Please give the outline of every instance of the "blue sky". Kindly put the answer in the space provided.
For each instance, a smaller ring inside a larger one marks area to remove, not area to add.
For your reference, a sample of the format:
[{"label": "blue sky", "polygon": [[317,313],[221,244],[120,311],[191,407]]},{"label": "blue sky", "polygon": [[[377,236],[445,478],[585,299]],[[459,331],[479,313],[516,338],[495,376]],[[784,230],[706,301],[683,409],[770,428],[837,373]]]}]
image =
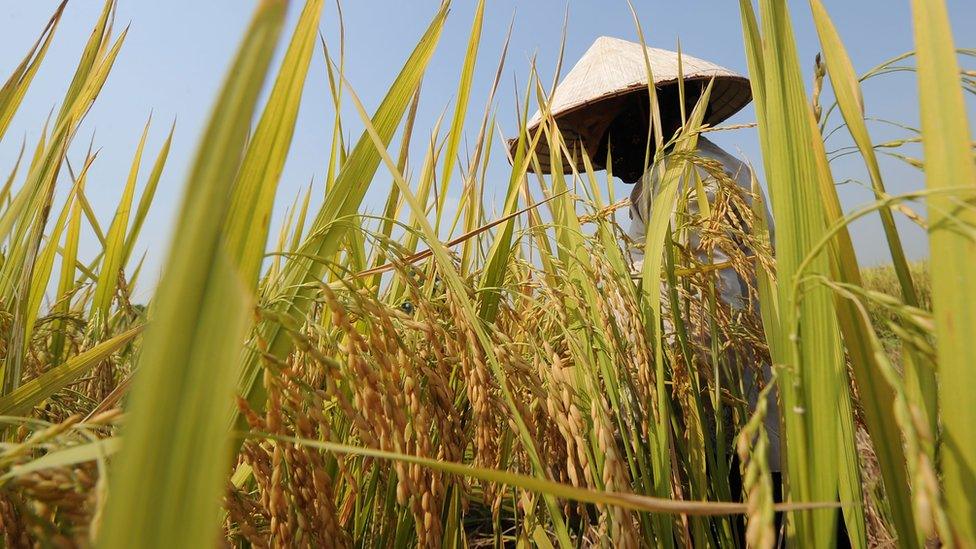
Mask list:
[{"label": "blue sky", "polygon": [[[151,160],[174,118],[177,128],[171,156],[140,244],[149,251],[148,269],[156,270],[165,254],[188,163],[224,71],[247,24],[254,1],[233,0],[186,1],[121,0],[117,17],[118,27],[131,23],[130,34],[107,84],[78,137],[72,156],[79,163],[92,133],[101,152],[91,172],[87,190],[99,217],[109,223],[140,133],[150,110],[154,114],[148,152]],[[471,100],[470,139],[476,130],[509,23],[514,17],[515,25],[502,85],[496,98],[498,122],[503,132],[511,133],[515,126],[514,92],[525,84],[530,58],[536,55],[543,78],[551,79],[557,57],[567,0],[489,0],[480,59]],[[438,6],[439,0],[347,0],[343,5],[346,27],[347,77],[369,109],[376,106]],[[733,0],[634,0],[650,45],[673,49],[679,36],[684,52],[746,73],[737,5]],[[61,98],[101,4],[101,0],[72,0],[44,65],[0,147],[0,173],[10,170],[23,138],[32,147],[49,112]],[[825,0],[859,73],[913,47],[908,0]],[[318,50],[312,65],[292,149],[279,190],[277,216],[312,179],[320,194],[328,157],[332,113],[323,58]],[[414,144],[415,164],[437,116],[451,106],[476,1],[455,0],[442,40],[425,79]],[[565,71],[599,35],[636,39],[635,29],[625,0],[573,0],[570,4]],[[0,9],[0,72],[8,75],[30,45],[56,5],[56,0],[6,2]],[[864,85],[867,115],[917,126],[916,82],[911,74],[895,74]],[[818,45],[807,2],[793,1],[792,7],[801,58],[809,74]],[[878,222],[870,220],[853,225],[855,243],[864,264],[887,262]],[[948,0],[958,47],[976,47],[970,30],[976,26],[976,1]],[[717,134],[714,141],[758,165],[760,157],[755,129]],[[896,161],[885,160],[889,190],[895,193],[920,188],[922,174]],[[865,172],[858,156],[837,160],[833,166],[836,179],[865,180]],[[910,257],[926,256],[925,233],[907,223],[901,223]],[[848,210],[871,199],[870,194],[855,183],[840,186],[841,199]],[[380,168],[378,183],[367,197],[366,208],[375,211],[386,196],[388,175]],[[326,7],[321,28],[330,45],[338,44],[335,5]],[[508,182],[507,165],[497,153],[487,174],[499,190]],[[873,125],[872,135],[877,142],[903,135],[883,125]],[[358,117],[351,110],[344,115],[351,137],[358,137]],[[755,113],[748,107],[728,123],[753,122]],[[291,2],[288,24],[293,26],[302,3]],[[969,99],[971,127],[976,127],[976,104]],[[847,145],[843,139],[835,139],[829,148]]]}]

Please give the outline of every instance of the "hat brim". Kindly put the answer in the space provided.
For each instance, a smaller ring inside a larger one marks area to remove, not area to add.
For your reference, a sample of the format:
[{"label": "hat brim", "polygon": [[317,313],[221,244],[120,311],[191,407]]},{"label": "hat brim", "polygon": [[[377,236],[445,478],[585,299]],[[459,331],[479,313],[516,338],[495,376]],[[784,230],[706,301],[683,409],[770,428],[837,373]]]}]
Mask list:
[{"label": "hat brim", "polygon": [[[552,113],[570,156],[561,155],[561,162],[566,169],[574,168],[578,171],[584,171],[581,155],[586,153],[593,168],[598,170],[605,169],[605,158],[595,158],[594,154],[609,122],[619,113],[626,99],[635,94],[647,94],[647,85],[643,82],[587,100]],[[704,82],[714,79],[706,113],[703,123],[714,126],[734,115],[751,102],[752,96],[749,80],[745,77],[721,75],[712,77],[708,76],[684,79],[685,83]],[[528,171],[535,172],[537,167],[544,174],[551,174],[551,155],[547,139],[543,134],[539,139],[535,149],[538,165],[529,164]],[[656,82],[658,91],[677,84],[677,80]],[[528,135],[533,135],[541,123],[541,119],[532,122],[527,128]],[[518,138],[508,140],[509,151],[514,159]]]}]

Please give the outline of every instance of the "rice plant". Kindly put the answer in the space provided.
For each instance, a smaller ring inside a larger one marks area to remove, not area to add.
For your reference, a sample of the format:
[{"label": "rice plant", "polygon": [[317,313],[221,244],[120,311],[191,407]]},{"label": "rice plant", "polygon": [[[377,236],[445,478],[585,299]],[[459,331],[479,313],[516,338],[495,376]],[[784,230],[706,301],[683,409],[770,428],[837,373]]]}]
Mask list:
[{"label": "rice plant", "polygon": [[[131,298],[141,271],[139,237],[168,159],[174,130],[155,152],[145,144],[157,125],[146,121],[112,219],[98,220],[86,195],[87,172],[99,159],[95,144],[77,159],[69,148],[110,73],[128,32],[114,27],[116,0],[106,0],[61,101],[35,143],[25,143],[0,189],[0,538],[5,546],[168,547],[233,546],[758,546],[976,546],[976,421],[968,390],[976,380],[967,344],[976,339],[976,302],[966,283],[976,276],[976,166],[963,97],[976,93],[972,50],[955,47],[942,0],[911,0],[916,49],[859,76],[822,1],[809,0],[823,55],[813,67],[813,89],[796,52],[792,16],[785,0],[740,0],[741,26],[763,156],[750,190],[695,148],[700,136],[717,129],[705,122],[711,83],[694,90],[679,77],[682,124],[672,136],[660,132],[659,91],[647,86],[656,151],[646,159],[661,181],[643,242],[634,242],[615,214],[630,201],[614,194],[613,175],[578,157],[551,112],[552,91],[531,68],[517,101],[521,121],[507,144],[495,138],[497,91],[508,53],[488,60],[480,47],[486,1],[477,4],[450,118],[429,129],[414,127],[422,82],[451,13],[449,0],[439,6],[380,103],[369,110],[346,79],[343,36],[318,36],[324,1],[305,0],[296,27],[284,30],[285,0],[259,0],[224,80],[192,160],[162,277],[147,304]],[[269,223],[302,101],[324,101],[335,108],[324,197],[296,196],[280,228]],[[918,71],[920,127],[898,142],[872,142],[859,83],[896,70]],[[62,2],[0,90],[0,141],[62,25]],[[837,195],[830,162],[838,154],[858,154],[866,164],[875,200],[845,212]],[[894,262],[885,272],[860,269],[847,226],[858,218],[878,215]],[[894,219],[903,215],[929,232],[931,257],[924,268],[908,263]],[[886,192],[882,153],[918,167],[918,189],[900,196]],[[332,97],[301,97],[317,47],[323,51]],[[747,284],[748,307],[732,307],[719,298],[718,272],[730,269]],[[511,165],[503,204],[485,202],[486,166]],[[781,417],[783,475],[771,462],[768,418]],[[389,191],[380,215],[366,215],[363,198],[376,185]],[[705,173],[713,186],[708,196],[677,182]],[[826,139],[847,131],[854,146],[828,154]],[[88,258],[78,252],[82,233],[94,234],[100,251]],[[459,179],[463,194],[455,212],[445,202],[449,183]],[[473,87],[478,68],[496,74],[488,90]],[[422,162],[408,158],[409,143],[426,139]],[[926,159],[915,160],[904,147],[921,142]],[[347,143],[344,128],[360,126],[363,133]],[[772,200],[764,204],[758,179],[765,180]],[[271,62],[279,45],[286,51],[278,67]],[[836,103],[819,103],[828,85]],[[776,224],[774,247],[765,207]],[[358,119],[342,120],[345,104]]]}]

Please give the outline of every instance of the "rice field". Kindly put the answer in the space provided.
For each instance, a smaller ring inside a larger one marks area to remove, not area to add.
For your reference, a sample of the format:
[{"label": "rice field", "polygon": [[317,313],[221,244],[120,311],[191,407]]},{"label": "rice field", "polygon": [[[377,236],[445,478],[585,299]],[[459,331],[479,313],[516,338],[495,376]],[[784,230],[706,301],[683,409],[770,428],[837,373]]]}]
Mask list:
[{"label": "rice field", "polygon": [[[77,159],[67,151],[111,71],[128,33],[114,24],[115,0],[106,0],[59,105],[14,165],[0,167],[0,539],[5,547],[561,546],[882,547],[976,547],[976,414],[971,343],[976,336],[976,165],[964,96],[976,94],[975,50],[956,47],[943,0],[911,0],[915,49],[858,76],[822,0],[809,0],[823,55],[813,69],[797,57],[791,12],[785,0],[740,0],[741,25],[763,157],[754,172],[769,186],[765,205],[756,180],[750,193],[694,151],[708,93],[650,161],[664,181],[644,243],[631,242],[615,215],[629,200],[612,194],[608,173],[560,161],[570,152],[548,111],[549,85],[532,72],[518,98],[522,123],[509,151],[493,139],[495,89],[473,89],[475,66],[504,66],[479,50],[486,1],[478,1],[452,110],[436,128],[414,127],[422,80],[449,16],[449,0],[436,9],[380,104],[365,106],[345,79],[342,52],[318,36],[324,0],[305,0],[297,25],[284,31],[285,0],[260,0],[227,71],[191,163],[161,279],[147,304],[132,298],[142,272],[140,237],[166,165],[173,134],[156,151],[147,148],[147,123],[111,220],[97,219],[85,191],[98,148]],[[302,90],[317,49],[324,49],[334,105],[352,105],[364,132],[344,141],[341,116],[335,118],[324,195],[275,196],[302,101]],[[921,126],[893,144],[871,141],[859,82],[904,69],[917,72]],[[849,134],[869,173],[875,201],[842,210],[824,141],[828,120]],[[61,26],[63,3],[0,89],[0,140],[14,147],[7,130]],[[847,227],[853,220],[881,218],[892,266],[861,270]],[[917,168],[918,188],[902,196],[887,193],[879,155],[895,155]],[[930,259],[923,265],[908,263],[894,218],[905,217],[928,231]],[[735,310],[716,298],[717,268],[732,268],[749,286],[750,306]],[[708,207],[688,208],[694,196],[673,184],[696,168],[712,173],[718,190]],[[510,163],[503,204],[485,201],[487,164]],[[780,417],[782,474],[771,461],[766,417]],[[363,213],[365,192],[378,186],[388,193],[381,216]],[[407,142],[434,135],[421,164],[407,168]],[[447,209],[444,188],[460,178],[464,193],[455,211]],[[271,212],[278,200],[292,201],[283,224],[271,227]],[[96,236],[100,252],[90,257],[78,251],[83,233]],[[539,146],[549,151],[554,174],[539,176]],[[523,124],[537,108],[545,120],[535,132]],[[763,211],[768,206],[775,222],[775,251]],[[901,152],[921,142],[924,162]],[[830,87],[835,104],[820,104],[820,92]],[[718,267],[707,259],[720,251],[730,261]],[[770,382],[751,387],[771,363]],[[633,266],[633,249],[645,254],[641,270]],[[278,46],[287,48],[279,66],[271,62]],[[692,230],[701,236],[695,248],[685,245]],[[464,125],[473,111],[481,125]]]}]

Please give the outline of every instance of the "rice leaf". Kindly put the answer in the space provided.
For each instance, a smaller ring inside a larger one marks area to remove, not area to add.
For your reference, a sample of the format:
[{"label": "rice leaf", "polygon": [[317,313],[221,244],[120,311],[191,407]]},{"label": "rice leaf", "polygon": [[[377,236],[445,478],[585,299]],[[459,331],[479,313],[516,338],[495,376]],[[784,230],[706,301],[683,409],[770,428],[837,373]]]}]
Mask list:
[{"label": "rice leaf", "polygon": [[49,213],[60,166],[66,153],[68,138],[66,130],[62,130],[58,137],[49,143],[43,156],[38,158],[38,162],[11,207],[5,211],[0,224],[9,221],[9,227],[17,226],[0,270],[0,285],[3,300],[13,304],[13,320],[9,325],[7,333],[7,346],[3,361],[2,385],[0,395],[6,395],[15,390],[21,383],[23,360],[29,342],[25,340],[29,312],[32,271]]},{"label": "rice leaf", "polygon": [[99,273],[92,305],[94,311],[98,316],[101,322],[106,322],[112,302],[116,294],[120,272],[125,267],[124,263],[126,254],[125,240],[129,223],[129,219],[143,153],[151,122],[151,116],[145,126],[133,159],[125,186],[113,219],[107,231],[103,257]]},{"label": "rice leaf", "polygon": [[278,0],[264,0],[258,6],[220,92],[190,170],[171,251],[154,302],[154,317],[141,352],[129,402],[130,415],[123,431],[125,443],[113,465],[110,481],[111,494],[98,541],[99,547],[196,547],[212,544],[220,527],[216,519],[231,457],[227,425],[242,343],[246,332],[249,293],[224,243],[224,225],[249,126],[282,26],[286,3]]},{"label": "rice leaf", "polygon": [[51,468],[67,467],[78,464],[98,460],[104,460],[117,452],[121,445],[121,439],[113,437],[104,439],[98,439],[94,441],[57,450],[46,454],[25,464],[12,467],[9,472],[0,477],[0,483],[35,472]]},{"label": "rice leaf", "polygon": [[[47,243],[35,262],[32,269],[32,282],[26,312],[24,341],[30,342],[34,326],[34,322],[38,317],[42,299],[49,285],[49,280],[52,273],[61,235],[67,224],[69,213],[74,207],[74,199],[75,193],[73,189],[66,200],[61,212],[47,238]],[[94,160],[94,156],[89,156],[76,185],[83,182],[89,168]]]},{"label": "rice leaf", "polygon": [[960,74],[946,4],[940,0],[912,0],[915,45],[917,53],[920,112],[925,158],[924,164],[927,189],[935,190],[954,187],[965,189],[955,194],[933,194],[928,198],[933,309],[940,379],[939,402],[944,431],[941,460],[946,506],[959,546],[976,544],[976,427],[976,409],[971,404],[971,389],[976,379],[972,366],[972,344],[976,339],[976,296],[970,286],[976,275],[976,242],[968,232],[976,225],[976,211],[973,207],[976,188],[976,168],[970,146],[972,139],[960,84]]},{"label": "rice leaf", "polygon": [[[26,214],[35,212],[29,206],[47,194],[47,190],[53,188],[54,183],[66,150],[68,138],[67,128],[63,128],[49,139],[39,144],[25,182],[15,195],[9,207],[5,208],[0,216],[0,241],[4,240],[9,237],[15,226],[22,223]],[[8,268],[5,263],[4,268]]]},{"label": "rice leaf", "polygon": [[22,144],[15,163],[2,188],[0,188],[0,206],[9,207],[10,196],[13,183],[16,178],[18,172],[26,149],[26,137],[22,143]]},{"label": "rice leaf", "polygon": [[[876,198],[880,199],[887,195],[874,147],[864,120],[863,100],[858,79],[838,33],[821,1],[809,0],[825,57],[827,73],[830,77],[837,102],[846,124],[866,164]],[[902,298],[907,305],[917,307],[919,303],[899,233],[896,227],[892,211],[883,207],[879,212],[895,272],[899,280]],[[919,402],[928,418],[930,430],[934,432],[937,428],[936,378],[934,370],[925,366],[915,367],[913,361],[907,361],[906,374],[911,381],[910,386],[915,387],[920,397]]]},{"label": "rice leaf", "polygon": [[[329,161],[326,173],[325,183],[326,191],[330,190],[335,180],[335,173],[345,161],[347,156],[341,122],[342,86],[336,84],[336,75],[333,71],[333,64],[324,37],[320,35],[320,41],[326,61],[326,66],[330,92],[333,102],[334,114],[329,152]],[[345,27],[341,2],[337,0],[336,4],[339,34],[339,59],[337,71],[340,78],[344,74],[345,64]],[[409,122],[407,126],[413,126]]]},{"label": "rice leaf", "polygon": [[[884,377],[869,335],[873,328],[864,319],[853,301],[839,296],[835,300],[838,322],[844,340],[866,425],[871,436],[878,459],[887,499],[901,544],[906,547],[918,543],[911,508],[911,495],[906,473],[906,458],[893,406],[896,396],[890,384],[877,382]],[[830,248],[831,274],[840,283],[864,286],[852,240],[846,226],[840,223],[844,216],[826,154],[822,137],[811,112],[809,118],[813,149],[819,177],[820,194],[828,224],[841,227],[833,233]],[[841,434],[842,445],[852,443]],[[855,486],[849,479],[847,485],[852,491]],[[849,526],[849,532],[857,529]]]},{"label": "rice leaf", "polygon": [[[766,170],[777,234],[777,265],[779,309],[787,336],[771,342],[773,357],[781,377],[782,415],[786,428],[788,491],[792,500],[825,500],[837,497],[838,471],[832,458],[815,459],[810,449],[827,456],[839,455],[836,403],[840,393],[843,358],[832,295],[827,289],[799,278],[829,272],[828,258],[821,255],[803,274],[797,269],[825,229],[825,212],[819,206],[819,179],[808,125],[810,108],[805,95],[789,13],[785,3],[772,0],[760,0],[761,39],[748,2],[741,2],[747,46],[755,57],[762,51],[762,82],[752,75],[753,90],[762,87],[762,114],[758,116]],[[829,513],[815,512],[797,514],[789,534],[793,542],[803,544],[827,543],[835,529],[835,516]],[[750,70],[761,65],[753,60]]]},{"label": "rice leaf", "polygon": [[[481,278],[480,317],[490,323],[497,313],[500,294],[497,289],[502,285],[512,248],[513,222],[509,221],[502,224],[498,230],[487,257]],[[503,217],[517,211],[519,189],[534,155],[537,144],[544,132],[542,123],[533,135],[528,134],[524,124],[522,124],[516,146],[516,150],[503,208]],[[527,96],[523,108],[523,120],[527,119],[528,107],[528,98]],[[529,90],[535,84],[534,77],[529,83]]]},{"label": "rice leaf", "polygon": [[[445,247],[439,242],[434,228],[423,214],[423,207],[412,194],[407,183],[400,174],[385,148],[382,138],[370,121],[361,103],[355,93],[350,89],[351,98],[361,117],[367,133],[384,162],[393,175],[394,181],[400,188],[400,192],[415,214],[429,244],[434,259],[438,265],[440,274],[467,317],[467,321],[473,328],[498,383],[506,405],[517,429],[517,434],[537,476],[544,479],[546,475],[546,470],[540,458],[533,439],[509,388],[506,373],[492,350],[491,342],[482,326],[474,303],[468,299],[463,284]],[[555,525],[557,537],[564,548],[572,545],[559,509],[554,498],[546,497],[546,502]]]},{"label": "rice leaf", "polygon": [[117,7],[117,0],[105,0],[102,10],[87,42],[68,88],[57,119],[62,120],[67,117],[76,99],[87,84],[91,73],[100,56],[104,53],[105,45],[111,35],[111,23],[114,19],[114,14]]},{"label": "rice leaf", "polygon": [[141,333],[143,328],[140,326],[108,339],[89,349],[69,359],[62,364],[23,384],[11,393],[0,397],[0,415],[15,416],[25,416],[30,414],[32,409],[57,392],[79,378],[86,372],[106,359]]},{"label": "rice leaf", "polygon": [[311,180],[302,199],[300,209],[294,223],[294,228],[288,251],[296,251],[300,245],[304,234],[304,230],[306,222],[308,209],[311,201],[312,185]]},{"label": "rice leaf", "polygon": [[445,155],[441,173],[435,228],[439,228],[452,175],[468,109],[468,105],[481,37],[484,17],[485,0],[479,0],[476,6],[465,57],[458,85],[455,101],[455,108],[446,145]]},{"label": "rice leaf", "polygon": [[33,79],[43,60],[52,41],[68,0],[63,0],[57,8],[38,39],[18,66],[0,89],[0,142],[3,137],[19,107]]},{"label": "rice leaf", "polygon": [[[524,489],[565,499],[601,505],[612,505],[634,510],[660,513],[698,515],[702,516],[740,514],[746,512],[747,504],[737,503],[693,501],[683,501],[633,494],[614,492],[601,492],[596,490],[577,488],[570,485],[506,471],[493,470],[405,454],[322,441],[265,434],[260,434],[262,438],[322,449],[331,452],[371,457],[414,464],[455,475],[519,487]],[[775,505],[774,509],[781,512],[817,509],[836,509],[839,505],[835,503],[808,502],[804,503],[783,503]]]},{"label": "rice leaf", "polygon": [[227,221],[228,249],[233,257],[238,259],[244,280],[257,282],[264,257],[275,194],[290,146],[314,46],[323,0],[308,0],[304,7],[261,118],[249,142],[234,191],[233,204]]},{"label": "rice leaf", "polygon": [[[645,254],[640,283],[641,308],[644,314],[645,337],[653,337],[655,358],[655,401],[647,406],[656,410],[655,421],[656,429],[655,452],[652,462],[655,468],[655,494],[659,497],[670,497],[671,453],[670,406],[668,392],[665,386],[664,341],[659,332],[662,325],[661,274],[664,261],[664,248],[678,199],[679,190],[695,168],[680,159],[672,161],[660,146],[652,167],[658,184],[646,189],[647,193],[654,192],[650,214],[645,226]],[[673,153],[685,153],[694,151],[697,146],[697,132],[703,120],[712,86],[710,81],[673,148]],[[661,537],[669,536],[671,531],[662,524],[659,528]],[[654,132],[660,133],[660,127]]]},{"label": "rice leaf", "polygon": [[155,196],[156,190],[168,157],[175,128],[175,120],[169,134],[160,149],[146,184],[143,190],[130,228],[125,240],[125,249],[123,257],[123,266],[130,257]]},{"label": "rice leaf", "polygon": [[[356,213],[379,165],[380,158],[368,134],[364,133],[345,162],[309,229],[309,236],[302,245],[301,252],[307,257],[331,257],[338,249],[347,227],[335,221]],[[374,115],[372,122],[385,143],[390,141],[414,94],[441,34],[449,3],[445,1],[440,8]],[[278,310],[293,315],[300,315],[312,305],[309,298],[314,289],[307,285],[321,279],[327,267],[319,262],[295,256],[283,265],[281,293],[277,301]],[[255,409],[262,410],[265,397],[264,389],[258,381],[260,355],[253,350],[246,353],[240,380],[240,390]],[[272,356],[284,357],[292,350],[294,342],[278,323],[271,321],[260,324],[258,331],[268,345],[267,350]]]}]

